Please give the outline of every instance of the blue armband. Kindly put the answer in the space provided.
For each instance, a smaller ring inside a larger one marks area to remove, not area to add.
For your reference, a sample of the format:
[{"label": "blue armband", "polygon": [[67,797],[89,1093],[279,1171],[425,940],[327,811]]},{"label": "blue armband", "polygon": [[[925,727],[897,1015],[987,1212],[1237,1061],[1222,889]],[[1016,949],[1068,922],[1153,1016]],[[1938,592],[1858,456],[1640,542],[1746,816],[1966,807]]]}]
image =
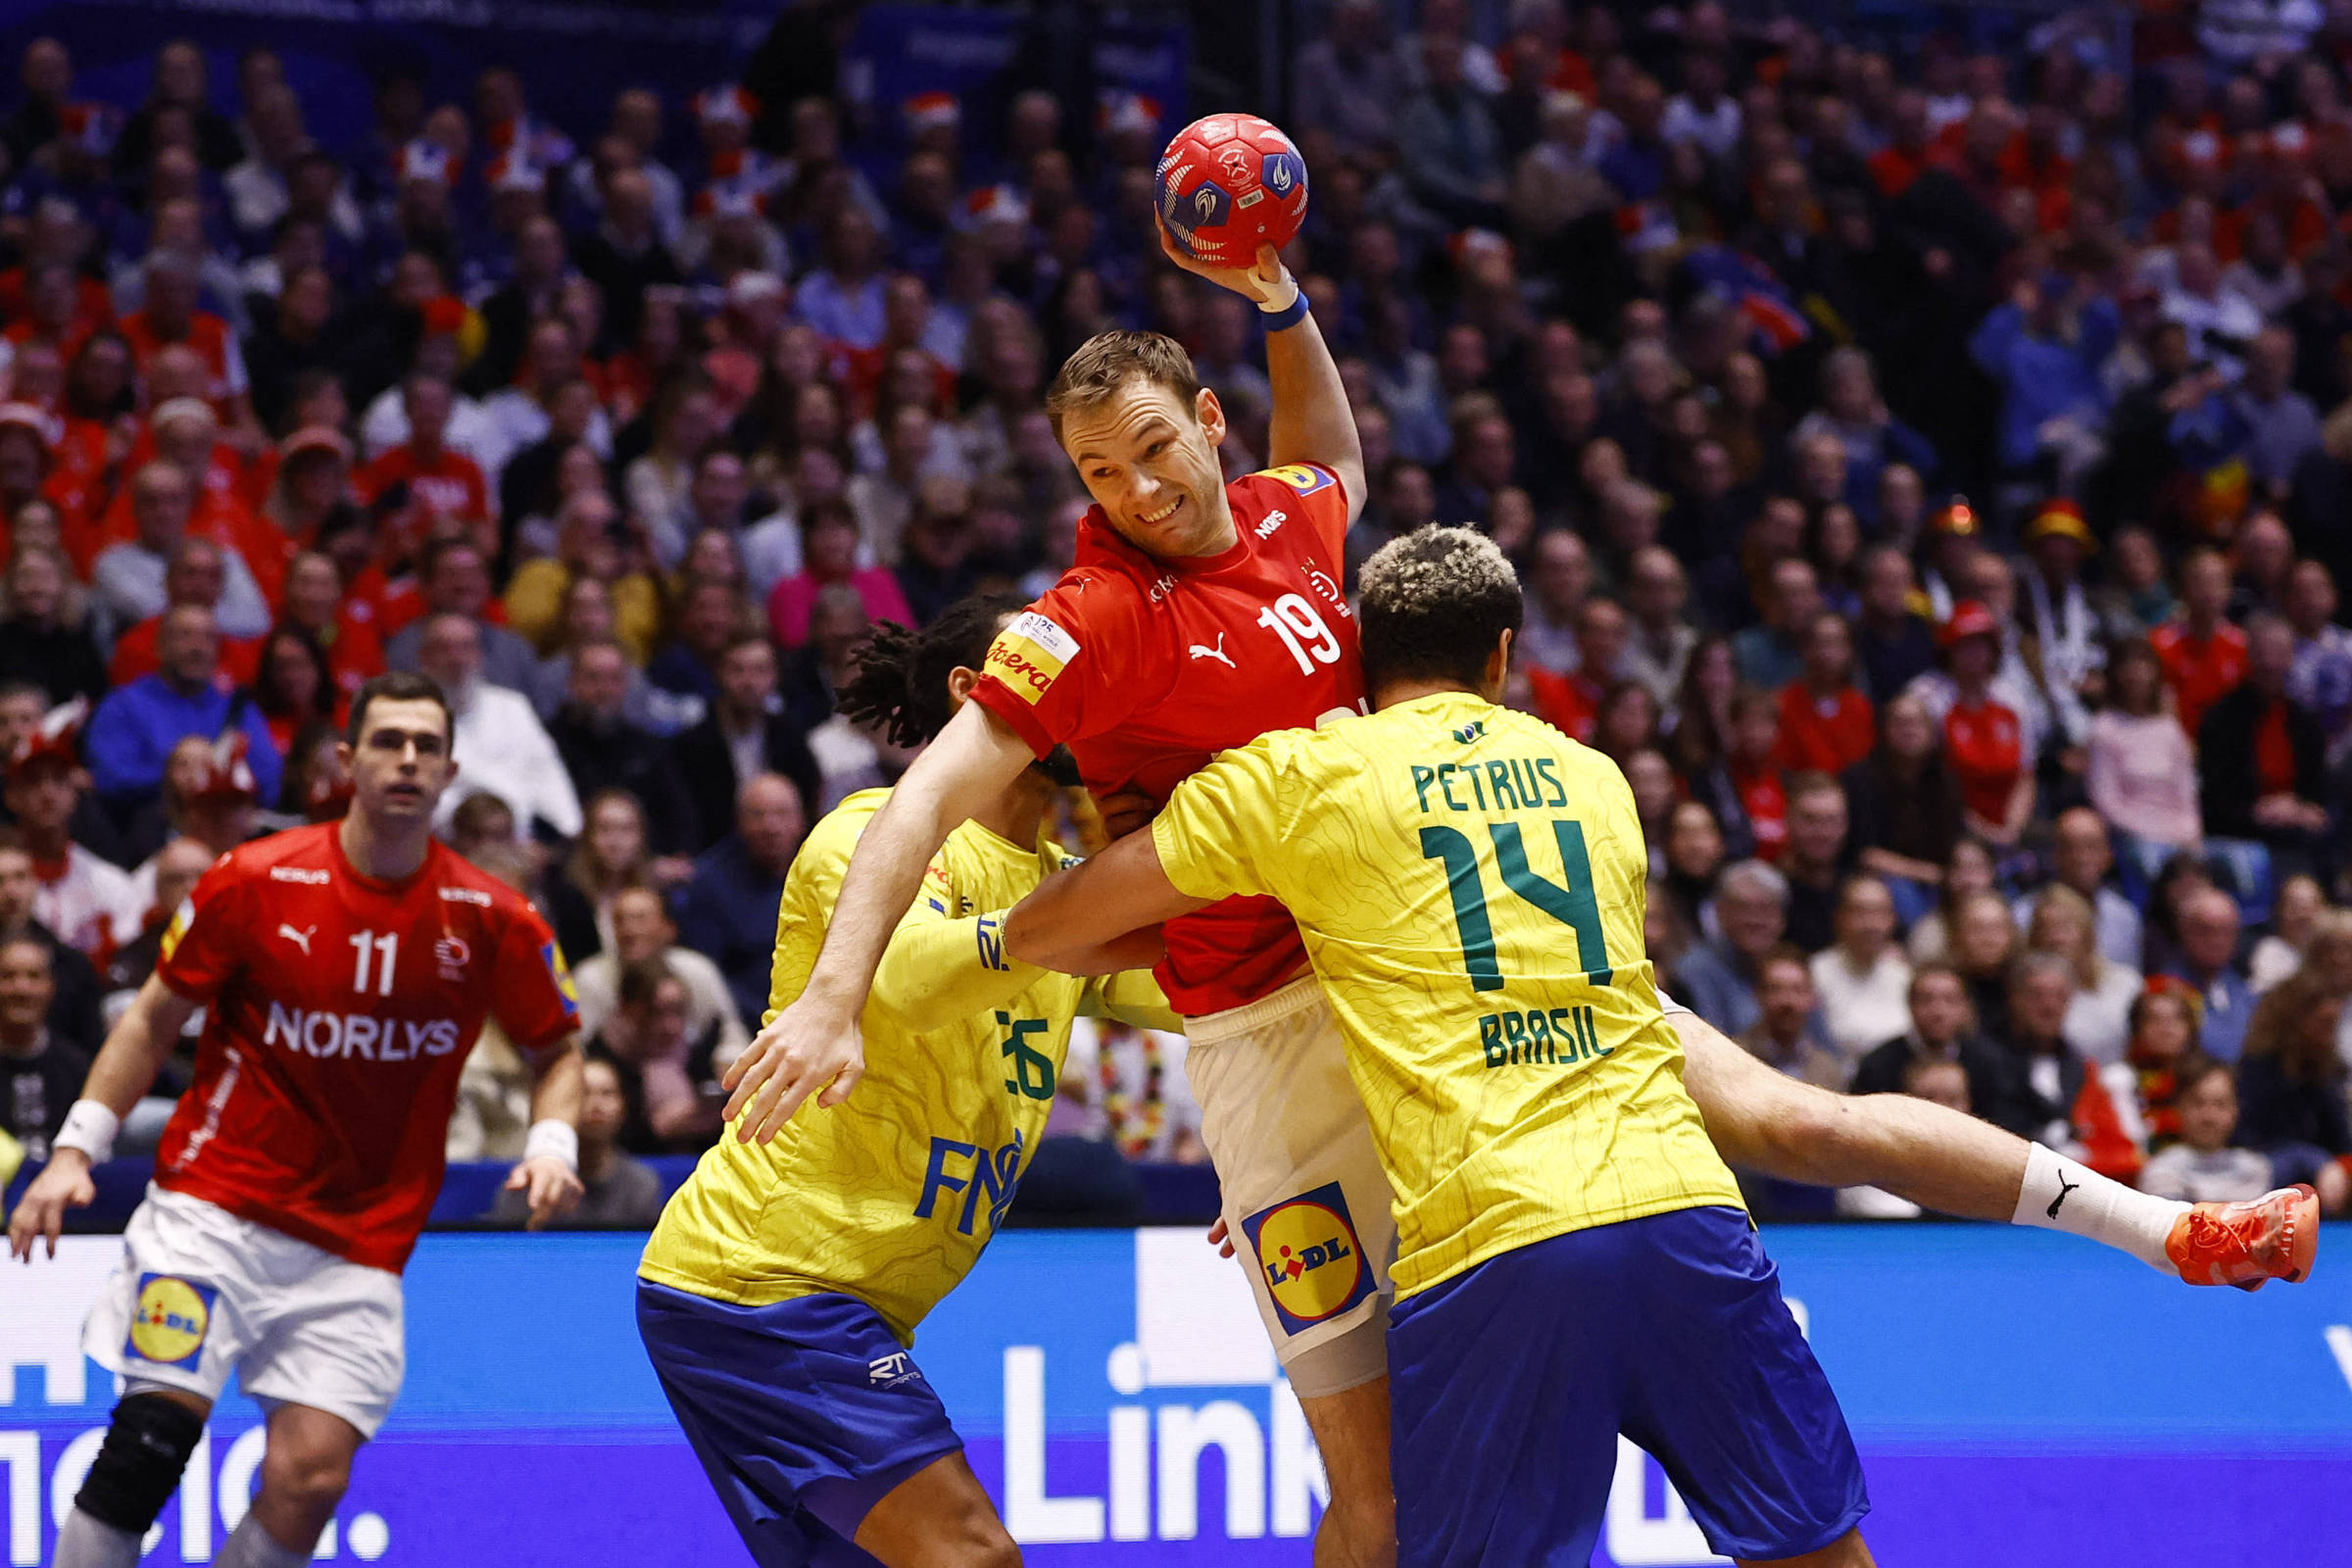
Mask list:
[{"label": "blue armband", "polygon": [[1308,301],[1302,287],[1297,294],[1291,304],[1279,311],[1261,311],[1261,319],[1264,329],[1269,332],[1279,331],[1295,325],[1309,315]]}]

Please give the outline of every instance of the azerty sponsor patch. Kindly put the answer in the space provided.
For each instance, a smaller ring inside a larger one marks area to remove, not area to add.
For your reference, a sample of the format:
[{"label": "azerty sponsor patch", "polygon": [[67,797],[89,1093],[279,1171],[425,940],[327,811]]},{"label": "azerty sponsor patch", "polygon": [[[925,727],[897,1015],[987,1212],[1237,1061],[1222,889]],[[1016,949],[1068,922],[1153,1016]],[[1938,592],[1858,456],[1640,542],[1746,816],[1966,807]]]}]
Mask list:
[{"label": "azerty sponsor patch", "polygon": [[1081,647],[1069,633],[1048,617],[1033,611],[1022,612],[1001,632],[988,653],[985,671],[1028,703],[1036,704]]}]

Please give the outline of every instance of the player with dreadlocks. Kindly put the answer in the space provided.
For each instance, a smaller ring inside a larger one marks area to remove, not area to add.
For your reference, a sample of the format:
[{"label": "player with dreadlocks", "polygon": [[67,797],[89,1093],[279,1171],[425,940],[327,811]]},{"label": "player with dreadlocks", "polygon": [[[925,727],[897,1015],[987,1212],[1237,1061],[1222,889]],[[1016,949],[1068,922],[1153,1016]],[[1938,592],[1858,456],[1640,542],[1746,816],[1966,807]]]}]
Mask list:
[{"label": "player with dreadlocks", "polygon": [[[1157,944],[1148,938],[1134,971],[1089,982],[1010,959],[1001,939],[1004,913],[1068,858],[1042,831],[1056,786],[1074,776],[1052,756],[1027,770],[949,836],[889,945],[860,1021],[865,1045],[863,1094],[842,1105],[850,1082],[833,1086],[834,1115],[796,1120],[771,1144],[722,1139],[669,1203],[640,1262],[639,1329],[672,1408],[760,1568],[850,1563],[993,1568],[1020,1560],[932,1390],[907,1352],[915,1326],[971,1269],[1004,1214],[1050,1112],[1075,1016],[1102,1011],[1152,1029],[1180,1027],[1147,969]],[[992,642],[1023,603],[1012,595],[961,600],[921,633],[885,623],[860,654],[839,709],[907,746],[929,742],[968,698]],[[796,858],[781,899],[768,1017],[797,999],[812,969],[852,850],[889,792],[855,794],[817,824]]]}]

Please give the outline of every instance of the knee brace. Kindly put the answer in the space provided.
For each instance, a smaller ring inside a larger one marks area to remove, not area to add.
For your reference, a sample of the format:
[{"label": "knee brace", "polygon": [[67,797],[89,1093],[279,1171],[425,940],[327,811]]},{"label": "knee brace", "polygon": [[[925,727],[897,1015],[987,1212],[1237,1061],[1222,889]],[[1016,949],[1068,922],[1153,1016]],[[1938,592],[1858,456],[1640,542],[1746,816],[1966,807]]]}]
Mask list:
[{"label": "knee brace", "polygon": [[75,1499],[76,1507],[102,1523],[134,1536],[144,1536],[177,1486],[184,1468],[204,1430],[205,1418],[179,1402],[160,1395],[134,1393],[116,1406],[107,1435]]}]

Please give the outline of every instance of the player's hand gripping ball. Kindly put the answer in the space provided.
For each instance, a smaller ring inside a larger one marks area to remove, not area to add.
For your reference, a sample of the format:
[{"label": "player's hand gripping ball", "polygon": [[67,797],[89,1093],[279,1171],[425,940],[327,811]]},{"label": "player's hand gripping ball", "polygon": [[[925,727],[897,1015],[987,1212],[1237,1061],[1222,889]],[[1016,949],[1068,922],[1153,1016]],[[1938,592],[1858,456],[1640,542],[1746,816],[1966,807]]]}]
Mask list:
[{"label": "player's hand gripping ball", "polygon": [[1161,215],[1177,245],[1201,262],[1220,267],[1249,268],[1254,264],[1259,246],[1284,247],[1297,235],[1306,212],[1308,179],[1303,159],[1291,139],[1272,123],[1255,116],[1227,114],[1204,117],[1176,133],[1155,169],[1155,189]]}]

